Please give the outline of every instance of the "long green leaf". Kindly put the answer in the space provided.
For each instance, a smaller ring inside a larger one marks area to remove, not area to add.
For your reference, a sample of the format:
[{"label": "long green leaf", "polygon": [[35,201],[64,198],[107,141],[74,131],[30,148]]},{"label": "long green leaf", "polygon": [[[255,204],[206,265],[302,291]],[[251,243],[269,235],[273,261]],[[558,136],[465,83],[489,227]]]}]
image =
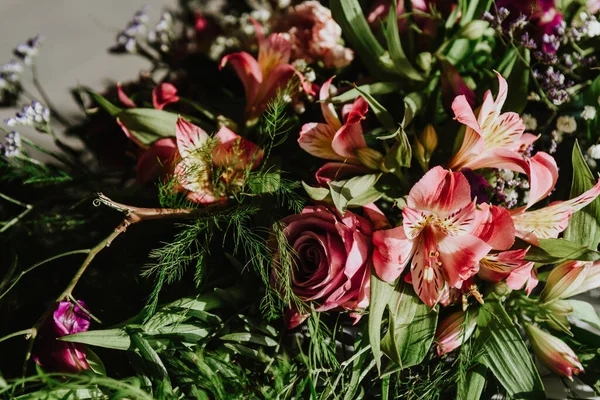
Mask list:
[{"label": "long green leaf", "polygon": [[486,380],[486,376],[487,368],[482,364],[478,363],[470,369],[467,373],[466,381],[464,387],[459,389],[463,390],[457,394],[458,400],[479,400],[485,386]]},{"label": "long green leaf", "polygon": [[70,342],[75,342],[107,348],[119,350],[128,350],[131,346],[131,339],[128,333],[123,329],[108,329],[104,330],[98,330],[82,332],[62,337],[59,340]]},{"label": "long green leaf", "polygon": [[515,53],[517,57],[511,72],[507,79],[509,90],[504,108],[505,110],[520,113],[524,110],[527,103],[527,99],[529,92],[530,66],[529,68],[530,57],[530,53],[529,49],[523,48]]},{"label": "long green leaf", "polygon": [[390,133],[396,131],[396,125],[392,116],[385,107],[384,107],[372,96],[370,94],[363,91],[358,87],[355,87],[358,92],[364,97],[371,109],[375,114],[378,119],[381,123]]},{"label": "long green leaf", "polygon": [[367,67],[373,75],[380,78],[390,73],[392,68],[391,61],[385,66],[383,61],[386,54],[384,49],[374,35],[364,15],[358,0],[330,0],[330,8],[334,19],[340,26],[345,36],[351,44],[353,49],[358,53],[360,59]]},{"label": "long green leaf", "polygon": [[394,64],[395,69],[398,74],[404,77],[417,81],[423,81],[423,76],[414,68],[404,52],[401,42],[398,27],[397,7],[396,0],[392,0],[390,10],[388,14],[387,20],[384,32],[387,43],[390,56]]},{"label": "long green leaf", "polygon": [[410,285],[401,282],[390,298],[388,304],[390,312],[388,332],[381,342],[381,347],[384,354],[404,368],[416,365],[422,362],[430,348],[433,341],[437,320],[437,311],[431,309],[419,299]]},{"label": "long green leaf", "polygon": [[111,102],[101,95],[91,90],[87,90],[87,92],[90,96],[95,102],[112,116],[116,116],[124,110],[120,108],[111,103]]},{"label": "long green leaf", "polygon": [[356,88],[351,89],[330,99],[332,103],[346,103],[354,100],[358,95],[362,93],[366,93],[372,95],[380,95],[392,93],[400,91],[402,87],[401,83],[395,82],[375,82],[377,83],[361,85]]},{"label": "long green leaf", "polygon": [[[591,249],[595,250],[600,242],[600,198],[595,198],[589,205],[578,211],[571,217],[569,224],[564,233],[564,238],[573,242],[578,243]],[[597,181],[587,165],[577,140],[573,146],[572,156],[573,174],[571,190],[570,194],[571,198],[578,196],[593,187]]]},{"label": "long green leaf", "polygon": [[475,339],[475,348],[484,350],[481,361],[489,368],[511,397],[516,398],[525,398],[529,399],[544,398],[543,384],[529,352],[521,336],[501,303],[495,300],[486,300],[485,304],[480,308],[477,335]]},{"label": "long green leaf", "polygon": [[146,108],[132,108],[124,110],[117,114],[117,119],[126,127],[129,132],[145,145],[149,145],[162,138],[169,137],[175,137],[177,114],[161,110]]},{"label": "long green leaf", "polygon": [[377,364],[378,372],[381,373],[381,328],[383,316],[389,300],[394,292],[394,285],[388,283],[378,278],[374,270],[372,269],[370,281],[370,300],[368,320],[369,339],[373,354]]},{"label": "long green leaf", "polygon": [[557,263],[567,260],[594,261],[600,260],[600,253],[574,242],[563,239],[540,239],[539,247],[522,241],[516,241],[517,246],[522,248],[529,247],[529,250],[525,256],[525,260],[532,261],[544,264]]}]

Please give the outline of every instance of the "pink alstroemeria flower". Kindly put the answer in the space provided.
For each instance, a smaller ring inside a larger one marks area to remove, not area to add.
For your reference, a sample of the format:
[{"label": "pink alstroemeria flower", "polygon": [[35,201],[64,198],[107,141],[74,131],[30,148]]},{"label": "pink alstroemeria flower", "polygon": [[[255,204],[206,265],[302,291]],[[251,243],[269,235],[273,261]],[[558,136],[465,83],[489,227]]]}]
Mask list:
[{"label": "pink alstroemeria flower", "polygon": [[538,137],[524,132],[525,126],[519,115],[513,112],[500,113],[507,96],[508,87],[505,79],[497,72],[499,83],[499,92],[494,102],[490,90],[485,93],[483,103],[476,117],[465,95],[457,96],[452,104],[452,108],[458,121],[467,126],[463,142],[460,148],[449,163],[449,168],[456,170],[464,168],[475,170],[483,168],[498,168],[505,169],[526,174],[529,178],[530,186],[530,192],[528,206],[547,196],[555,185],[558,175],[558,169],[555,161],[548,153],[540,152],[530,158],[525,157],[524,153],[527,149]]},{"label": "pink alstroemeria flower", "polygon": [[[399,276],[411,260],[411,281],[418,296],[429,306],[435,305],[439,300],[447,284],[450,288],[461,288],[464,281],[477,273],[478,263],[494,246],[477,236],[478,230],[476,214],[477,207],[471,199],[469,182],[460,172],[452,172],[436,166],[425,174],[423,178],[412,187],[407,199],[407,205],[403,210],[403,225],[392,229],[376,231],[373,236],[375,248],[373,258],[374,266],[378,276],[386,281],[393,281]],[[501,243],[506,240],[498,237],[503,235],[504,230],[501,224],[492,224],[485,230],[489,243]]]},{"label": "pink alstroemeria flower", "polygon": [[[39,336],[36,341],[32,356],[37,364],[48,370],[69,373],[75,373],[83,370],[90,369],[87,359],[85,350],[85,346],[81,344],[57,340],[59,338],[68,335],[86,331],[89,329],[90,321],[90,316],[82,310],[79,306],[67,301],[63,301],[58,304],[57,309],[52,314],[51,318],[47,318],[40,329]],[[79,301],[80,306],[85,307],[83,302]]]},{"label": "pink alstroemeria flower", "polygon": [[[126,136],[142,150],[138,158],[136,169],[137,179],[139,183],[144,184],[153,181],[159,177],[173,173],[173,164],[178,154],[176,145],[175,138],[163,138],[156,141],[150,145],[147,145],[138,140],[119,120],[117,120]],[[168,104],[179,101],[177,94],[177,89],[171,83],[163,83],[154,88],[152,95],[152,99],[154,108],[161,110]],[[119,99],[123,105],[129,108],[137,108],[135,102],[123,91],[120,83],[117,83],[117,90]]]},{"label": "pink alstroemeria flower", "polygon": [[566,229],[572,214],[588,205],[600,195],[600,181],[598,181],[595,186],[590,189],[579,196],[566,201],[557,201],[552,203],[546,207],[528,212],[527,207],[523,207],[510,211],[516,230],[516,236],[521,238],[535,245],[539,245],[539,239],[555,238]]},{"label": "pink alstroemeria flower", "polygon": [[530,339],[534,353],[542,363],[546,365],[551,370],[557,374],[564,376],[571,380],[573,374],[577,374],[584,371],[583,367],[579,361],[577,356],[574,352],[568,345],[558,338],[532,324],[525,324],[527,334]]},{"label": "pink alstroemeria flower", "polygon": [[216,169],[223,172],[218,180],[227,186],[243,184],[242,180],[245,171],[249,168],[254,169],[262,162],[263,152],[257,145],[243,138],[224,126],[216,134],[217,142],[212,149],[208,148],[210,137],[205,131],[181,118],[178,118],[176,128],[177,147],[181,156],[181,160],[175,168],[175,173],[179,178],[179,183],[183,189],[188,191],[187,196],[190,201],[203,204],[226,201],[226,193],[213,186],[213,170]]},{"label": "pink alstroemeria flower", "polygon": [[[260,116],[265,109],[269,101],[276,95],[278,90],[285,88],[292,76],[297,73],[295,68],[290,64],[291,52],[291,44],[284,34],[274,33],[266,38],[262,28],[257,22],[253,21],[257,35],[259,52],[258,60],[246,52],[240,52],[227,55],[222,58],[220,65],[220,69],[224,68],[227,64],[231,64],[241,80],[245,90],[246,100],[246,117],[249,121]],[[312,86],[303,80],[300,76],[303,89],[309,94],[313,94]]]},{"label": "pink alstroemeria flower", "polygon": [[303,125],[298,140],[299,146],[311,155],[328,160],[335,161],[324,165],[317,173],[317,180],[322,184],[334,177],[341,175],[355,174],[369,171],[361,163],[356,152],[359,148],[367,148],[362,129],[361,122],[366,116],[368,112],[368,105],[363,97],[359,96],[347,110],[347,116],[343,124],[332,104],[326,102],[329,98],[329,90],[333,77],[322,85],[320,92],[321,108],[325,123],[312,122]]}]

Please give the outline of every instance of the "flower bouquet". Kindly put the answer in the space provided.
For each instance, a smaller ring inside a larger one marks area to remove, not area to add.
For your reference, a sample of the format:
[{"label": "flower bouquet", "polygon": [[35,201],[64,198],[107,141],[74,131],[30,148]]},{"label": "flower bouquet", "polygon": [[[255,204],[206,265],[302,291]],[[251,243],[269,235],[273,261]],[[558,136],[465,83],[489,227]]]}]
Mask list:
[{"label": "flower bouquet", "polygon": [[[1,264],[0,288],[0,398],[121,399],[320,399],[561,398],[600,395],[600,323],[592,291],[600,286],[600,182],[596,176],[600,152],[600,80],[596,55],[600,48],[600,1],[566,1],[306,0],[182,0],[178,8],[155,15],[144,9],[135,13],[110,50],[117,56],[133,55],[147,59],[151,67],[129,83],[116,83],[99,92],[79,85],[72,92],[82,111],[80,119],[66,118],[52,104],[37,76],[36,58],[44,55],[41,35],[15,47],[14,60],[0,67],[0,103],[23,109],[4,121],[0,174]],[[49,135],[52,146],[39,145],[40,135]],[[30,78],[38,93],[25,90]]]}]

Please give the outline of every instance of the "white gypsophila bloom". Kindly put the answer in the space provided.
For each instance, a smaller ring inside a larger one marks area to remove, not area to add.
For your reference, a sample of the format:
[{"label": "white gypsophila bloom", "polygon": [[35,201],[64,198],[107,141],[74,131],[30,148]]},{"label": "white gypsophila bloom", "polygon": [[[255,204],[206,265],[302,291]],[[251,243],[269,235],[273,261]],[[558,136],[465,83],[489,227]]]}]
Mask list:
[{"label": "white gypsophila bloom", "polygon": [[278,8],[282,9],[287,7],[290,6],[291,2],[291,0],[278,0],[277,3]]},{"label": "white gypsophila bloom", "polygon": [[592,106],[585,106],[583,112],[582,110],[581,117],[585,120],[593,120],[596,116],[596,108]]},{"label": "white gypsophila bloom", "polygon": [[588,156],[587,157],[587,153],[585,156],[584,154],[584,158],[586,162],[591,169],[595,169],[597,166],[597,165],[596,161],[592,158]]},{"label": "white gypsophila bloom", "polygon": [[594,159],[600,159],[600,145],[596,144],[597,145],[593,145],[588,148],[587,153],[588,156]]},{"label": "white gypsophila bloom", "polygon": [[570,116],[560,116],[557,120],[556,125],[557,129],[562,132],[568,134],[575,132],[577,128],[577,124],[574,117]]},{"label": "white gypsophila bloom", "polygon": [[515,189],[510,188],[505,190],[504,193],[506,196],[506,201],[508,202],[512,201],[516,202],[518,199],[519,194],[518,193]]},{"label": "white gypsophila bloom", "polygon": [[562,143],[564,137],[562,132],[555,130],[552,133],[552,137],[554,141],[558,144]]},{"label": "white gypsophila bloom", "polygon": [[593,37],[598,36],[600,35],[600,22],[596,20],[592,20],[594,21],[590,21],[587,25],[587,33],[589,37]]},{"label": "white gypsophila bloom", "polygon": [[499,173],[500,177],[505,181],[509,181],[513,179],[514,179],[514,172],[506,169],[503,169],[499,171]]},{"label": "white gypsophila bloom", "polygon": [[522,115],[523,124],[524,122],[525,126],[526,131],[534,131],[536,130],[538,125],[537,122],[536,118],[529,114],[526,113]]}]

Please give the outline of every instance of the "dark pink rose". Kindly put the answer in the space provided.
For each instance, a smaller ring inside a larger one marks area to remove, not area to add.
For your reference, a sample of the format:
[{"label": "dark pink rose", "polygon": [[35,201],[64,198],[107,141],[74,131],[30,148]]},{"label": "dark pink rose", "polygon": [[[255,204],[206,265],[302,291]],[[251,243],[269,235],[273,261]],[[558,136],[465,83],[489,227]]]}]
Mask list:
[{"label": "dark pink rose", "polygon": [[[78,343],[74,343],[57,340],[57,338],[68,335],[86,331],[89,329],[90,320],[90,316],[83,311],[79,306],[67,301],[63,301],[58,304],[57,309],[44,323],[40,329],[33,353],[33,359],[42,367],[48,370],[69,373],[75,373],[86,369],[90,369],[87,359],[84,345]],[[86,307],[82,301],[78,301],[82,307]]]},{"label": "dark pink rose", "polygon": [[[324,206],[308,206],[300,214],[287,217],[281,221],[285,224],[284,234],[295,252],[291,277],[291,283],[293,291],[301,301],[314,304],[316,311],[323,311],[338,309],[353,311],[357,321],[360,317],[360,312],[369,305],[369,289],[372,247],[372,225],[368,220],[350,211],[341,216],[336,211]],[[292,310],[286,314],[289,329],[293,328],[300,324],[307,316],[296,310]],[[280,284],[275,280],[275,286]]]}]

